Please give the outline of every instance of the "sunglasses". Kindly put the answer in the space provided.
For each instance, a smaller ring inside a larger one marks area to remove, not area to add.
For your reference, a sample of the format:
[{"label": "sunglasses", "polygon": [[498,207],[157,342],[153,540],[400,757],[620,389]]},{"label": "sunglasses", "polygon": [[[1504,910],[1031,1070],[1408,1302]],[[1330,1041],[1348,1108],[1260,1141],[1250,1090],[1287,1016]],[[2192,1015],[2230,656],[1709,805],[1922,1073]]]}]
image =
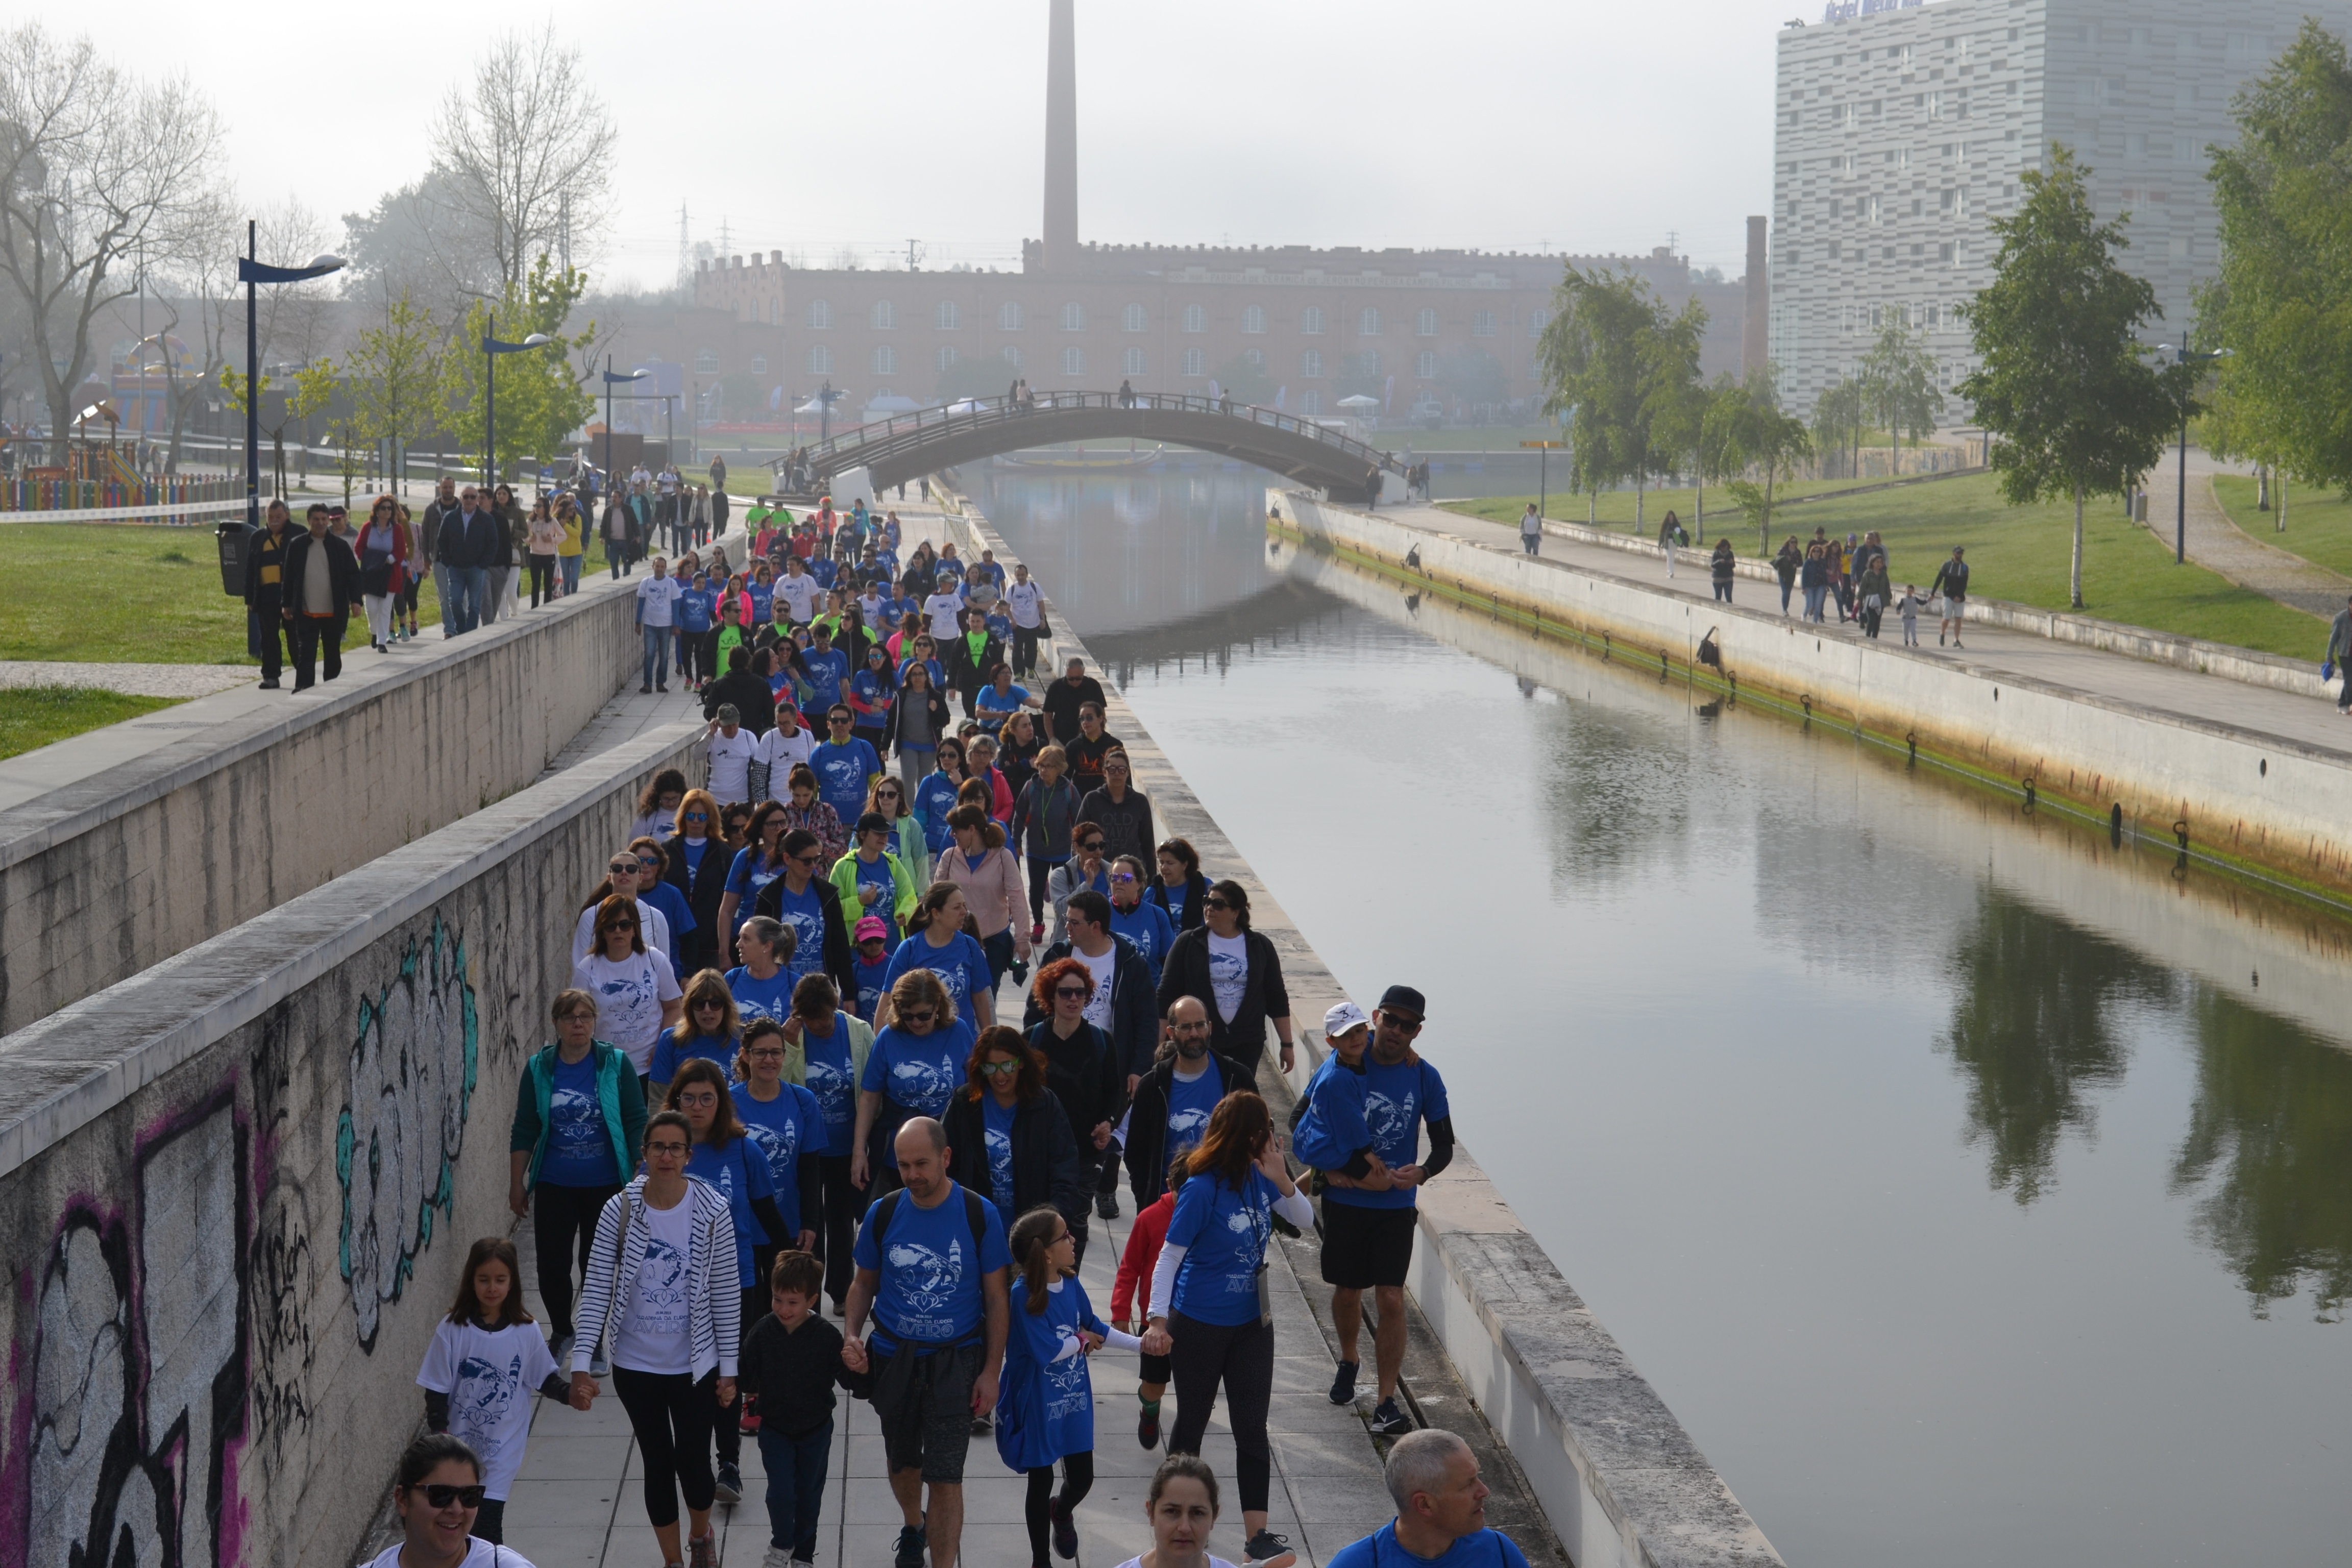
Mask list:
[{"label": "sunglasses", "polygon": [[930,1009],[901,1011],[898,1016],[902,1021],[912,1024],[927,1024],[932,1021],[936,1013]]},{"label": "sunglasses", "polygon": [[812,866],[817,864],[822,858],[822,851],[812,851],[807,853],[791,857],[796,863]]},{"label": "sunglasses", "polygon": [[709,820],[708,814],[697,812],[685,813],[680,820],[698,822],[705,822]]},{"label": "sunglasses", "polygon": [[1108,879],[1114,883],[1130,884],[1138,879],[1132,873],[1121,872],[1114,872]]},{"label": "sunglasses", "polygon": [[638,922],[632,921],[622,921],[613,922],[604,929],[608,931],[633,931],[638,930]]},{"label": "sunglasses", "polygon": [[431,1507],[441,1510],[456,1503],[470,1510],[478,1509],[487,1495],[486,1485],[457,1486],[446,1484],[425,1484],[419,1489]]},{"label": "sunglasses", "polygon": [[663,864],[661,860],[655,858],[641,858],[638,863],[642,867],[647,869],[659,869]]},{"label": "sunglasses", "polygon": [[1083,1000],[1090,998],[1092,993],[1090,988],[1081,985],[1066,985],[1057,987],[1054,994],[1058,997],[1071,998]]},{"label": "sunglasses", "polygon": [[1003,1061],[981,1065],[979,1070],[984,1077],[999,1079],[1017,1075],[1022,1066],[1018,1061]]},{"label": "sunglasses", "polygon": [[1391,1010],[1382,1009],[1381,1016],[1391,1026],[1407,1033],[1418,1033],[1423,1026],[1423,1020]]},{"label": "sunglasses", "polygon": [[1232,908],[1231,904],[1222,899],[1211,898],[1203,900],[1203,909],[1228,910]]},{"label": "sunglasses", "polygon": [[608,864],[608,871],[616,874],[634,872],[640,868],[640,862],[634,858],[626,860],[615,861]]},{"label": "sunglasses", "polygon": [[724,1002],[713,999],[703,999],[695,1004],[697,1011],[723,1011],[726,1005]]},{"label": "sunglasses", "polygon": [[1083,842],[1080,846],[1080,849],[1090,852],[1100,852],[1104,847],[1104,842],[1099,839]]}]

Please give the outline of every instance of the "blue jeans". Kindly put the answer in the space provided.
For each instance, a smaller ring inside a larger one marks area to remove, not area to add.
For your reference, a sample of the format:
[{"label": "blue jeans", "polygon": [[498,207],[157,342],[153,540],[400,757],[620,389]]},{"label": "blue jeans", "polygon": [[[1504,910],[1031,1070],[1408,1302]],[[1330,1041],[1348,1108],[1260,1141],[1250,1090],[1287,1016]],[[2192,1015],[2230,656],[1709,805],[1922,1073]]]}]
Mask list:
[{"label": "blue jeans", "polygon": [[452,603],[448,611],[452,627],[449,635],[461,635],[478,628],[488,607],[488,570],[477,567],[451,567],[446,569],[446,589]]},{"label": "blue jeans", "polygon": [[1804,607],[1803,619],[1819,623],[1823,620],[1823,602],[1828,591],[1827,584],[1806,584],[1804,588]]},{"label": "blue jeans", "polygon": [[658,684],[667,686],[669,649],[675,628],[666,626],[645,626],[641,627],[644,647],[644,670],[643,684],[649,686]]},{"label": "blue jeans", "polygon": [[580,555],[559,556],[558,562],[562,595],[568,596],[577,593],[580,584],[583,557]]},{"label": "blue jeans", "polygon": [[803,1561],[814,1561],[820,1510],[826,1479],[833,1422],[829,1419],[814,1430],[795,1439],[762,1425],[758,1439],[762,1466],[767,1477],[765,1500],[770,1520],[772,1547]]},{"label": "blue jeans", "polygon": [[457,635],[457,591],[453,584],[455,574],[451,569],[436,562],[431,567],[438,600],[446,637]]}]

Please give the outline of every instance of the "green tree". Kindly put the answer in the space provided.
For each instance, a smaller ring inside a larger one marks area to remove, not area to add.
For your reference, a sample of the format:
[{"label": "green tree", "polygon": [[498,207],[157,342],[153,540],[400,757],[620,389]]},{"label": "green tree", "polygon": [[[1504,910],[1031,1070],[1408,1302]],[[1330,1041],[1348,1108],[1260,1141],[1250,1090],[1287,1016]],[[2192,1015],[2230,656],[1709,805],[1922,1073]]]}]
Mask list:
[{"label": "green tree", "polygon": [[440,334],[428,313],[415,305],[406,289],[387,303],[383,322],[362,331],[343,367],[352,411],[342,426],[346,446],[381,441],[387,444],[387,461],[394,476],[404,473],[404,442],[426,426],[439,380]]},{"label": "green tree", "polygon": [[1909,324],[1907,308],[1889,305],[1883,310],[1881,333],[1863,361],[1861,380],[1874,416],[1893,439],[1903,434],[1910,434],[1915,445],[1936,427],[1936,417],[1945,410],[1945,399],[1936,384],[1935,362],[1926,348],[1924,331],[1915,334]]},{"label": "green tree", "polygon": [[2235,106],[2237,144],[2213,149],[2208,174],[2220,222],[2221,268],[2198,301],[2205,342],[2227,344],[2232,353],[2218,367],[2206,435],[2217,450],[2252,457],[2326,487],[2352,487],[2352,259],[2344,244],[2352,228],[2352,188],[2345,179],[2352,162],[2352,66],[2344,41],[2307,18],[2296,38],[2265,74],[2242,89]]},{"label": "green tree", "polygon": [[537,332],[552,340],[547,349],[500,355],[496,384],[498,451],[492,457],[497,477],[506,478],[521,457],[547,464],[595,409],[581,372],[565,355],[593,342],[596,325],[590,321],[574,335],[564,331],[574,305],[585,291],[587,276],[575,268],[559,269],[542,254],[521,282],[508,286],[500,301],[478,300],[467,308],[438,363],[436,391],[441,424],[469,452],[484,451],[487,440],[486,355],[479,345],[486,337],[518,342]]},{"label": "green tree", "polygon": [[1812,455],[1813,445],[1804,422],[1780,409],[1769,368],[1754,371],[1745,387],[1723,389],[1709,415],[1724,426],[1724,466],[1745,475],[1761,474],[1761,486],[1746,478],[1729,480],[1726,488],[1759,531],[1759,554],[1770,554],[1770,515],[1776,481],[1789,478],[1796,463]]},{"label": "green tree", "polygon": [[308,474],[309,417],[329,406],[338,387],[339,374],[331,362],[322,358],[294,372],[294,389],[285,400],[281,423],[273,433],[279,494],[288,493],[282,436],[286,424],[300,420],[304,427],[305,478]]},{"label": "green tree", "polygon": [[2152,286],[2117,267],[2115,255],[2128,247],[2122,222],[2101,224],[2092,210],[2083,168],[2065,146],[2053,144],[2048,173],[2028,168],[2021,175],[2025,198],[2014,215],[1992,220],[2000,243],[1993,281],[1969,302],[1966,315],[1981,367],[1958,388],[1985,430],[1999,438],[1990,457],[2006,500],[2014,506],[2072,496],[2075,510],[2069,601],[2083,607],[2083,514],[2088,494],[2119,494],[2154,467],[2168,433],[2193,406],[2194,367],[2158,365],[2138,338],[2143,323],[2158,312]]},{"label": "green tree", "polygon": [[[1812,441],[1822,452],[1836,454],[1836,465],[1849,474],[1858,472],[1858,446],[1867,389],[1859,379],[1840,378],[1824,390],[1815,400],[1811,433]],[[1857,460],[1849,468],[1846,457],[1850,443],[1853,446]],[[1823,478],[1842,477],[1834,472]]]},{"label": "green tree", "polygon": [[1554,311],[1538,342],[1537,358],[1547,389],[1546,413],[1576,410],[1570,471],[1573,487],[1591,493],[1632,478],[1637,486],[1635,531],[1644,531],[1643,489],[1650,477],[1667,471],[1677,458],[1675,433],[1695,430],[1689,396],[1696,384],[1698,347],[1708,317],[1695,299],[1672,317],[1643,280],[1629,272],[1586,271],[1570,264],[1556,291]]}]

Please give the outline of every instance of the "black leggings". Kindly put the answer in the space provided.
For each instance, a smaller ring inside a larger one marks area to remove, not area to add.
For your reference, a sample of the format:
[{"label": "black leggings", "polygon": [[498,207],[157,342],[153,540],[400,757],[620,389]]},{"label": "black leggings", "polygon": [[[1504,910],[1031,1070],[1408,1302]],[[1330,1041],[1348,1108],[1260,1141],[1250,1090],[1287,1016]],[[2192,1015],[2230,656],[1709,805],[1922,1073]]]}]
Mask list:
[{"label": "black leggings", "polygon": [[1049,1536],[1052,1511],[1072,1513],[1089,1493],[1094,1479],[1093,1455],[1090,1449],[1066,1455],[1061,1459],[1066,1479],[1058,1498],[1053,1497],[1054,1468],[1050,1465],[1028,1468],[1025,1517],[1035,1568],[1050,1568]]},{"label": "black leggings", "polygon": [[1245,1511],[1265,1511],[1268,1507],[1271,1466],[1267,1423],[1274,1361],[1274,1331],[1255,1319],[1240,1326],[1202,1323],[1179,1313],[1171,1317],[1169,1327],[1174,1342],[1171,1361],[1179,1408],[1166,1452],[1199,1455],[1221,1380],[1236,1445],[1236,1473],[1241,1506]]},{"label": "black leggings", "polygon": [[553,555],[526,554],[529,570],[531,608],[540,607],[542,602],[551,605],[555,600],[556,559]]},{"label": "black leggings", "polygon": [[539,1287],[555,1338],[574,1333],[572,1274],[575,1253],[581,1276],[584,1279],[589,1263],[596,1224],[605,1204],[621,1190],[619,1186],[574,1187],[541,1182],[531,1190],[531,1207]]},{"label": "black leggings", "polygon": [[709,1463],[713,1421],[720,1414],[715,1396],[716,1370],[698,1381],[688,1373],[661,1374],[613,1366],[614,1386],[627,1414],[644,1459],[644,1501],[648,1522],[657,1528],[677,1523],[677,1493],[682,1489],[688,1510],[708,1512],[715,1500],[715,1477]]},{"label": "black leggings", "polygon": [[851,1184],[849,1176],[851,1155],[820,1155],[820,1178],[824,1223],[818,1240],[818,1255],[825,1261],[824,1293],[836,1305],[845,1300],[856,1271],[852,1255],[865,1194]]},{"label": "black leggings", "polygon": [[1048,882],[1053,869],[1066,862],[1068,857],[1050,858],[1032,855],[1026,858],[1029,869],[1029,898],[1033,924],[1043,924],[1043,913],[1049,901]]}]

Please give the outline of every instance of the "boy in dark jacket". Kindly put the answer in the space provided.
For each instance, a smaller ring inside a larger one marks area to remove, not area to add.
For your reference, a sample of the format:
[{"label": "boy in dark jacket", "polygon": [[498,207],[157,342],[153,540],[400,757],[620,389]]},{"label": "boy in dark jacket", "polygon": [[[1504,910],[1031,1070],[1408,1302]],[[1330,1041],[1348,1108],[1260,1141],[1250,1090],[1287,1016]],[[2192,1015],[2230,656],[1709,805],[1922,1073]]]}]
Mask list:
[{"label": "boy in dark jacket", "polygon": [[771,1528],[770,1563],[788,1554],[794,1564],[814,1562],[833,1429],[834,1384],[843,1372],[841,1331],[814,1310],[823,1283],[823,1264],[808,1251],[788,1250],[778,1254],[770,1277],[772,1311],[752,1325],[743,1341],[739,1360],[740,1387],[754,1400]]}]

